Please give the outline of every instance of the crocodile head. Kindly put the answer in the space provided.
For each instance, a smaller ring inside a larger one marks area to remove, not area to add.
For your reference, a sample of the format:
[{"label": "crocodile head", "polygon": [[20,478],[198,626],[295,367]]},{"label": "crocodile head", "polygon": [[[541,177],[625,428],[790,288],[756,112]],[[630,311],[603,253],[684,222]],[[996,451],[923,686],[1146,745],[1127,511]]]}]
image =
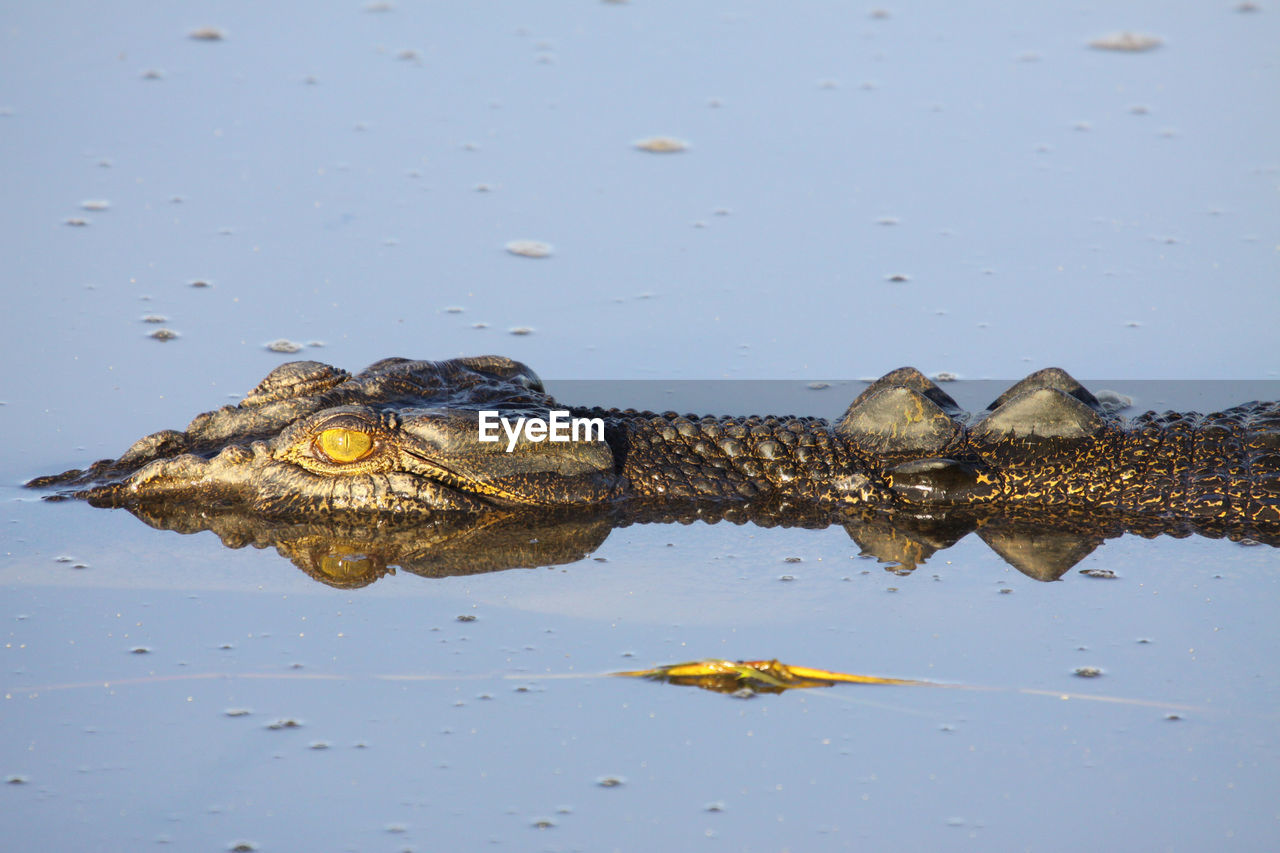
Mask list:
[{"label": "crocodile head", "polygon": [[33,486],[64,485],[81,487],[71,493],[99,506],[141,507],[175,503],[246,507],[266,517],[290,517],[354,512],[418,516],[451,511],[478,512],[505,507],[550,507],[600,503],[613,495],[617,484],[613,455],[602,436],[563,442],[531,441],[526,431],[481,441],[480,412],[497,412],[500,418],[546,417],[555,406],[532,369],[504,357],[482,357],[436,362],[385,359],[354,376],[319,362],[292,362],[276,368],[241,403],[197,416],[185,431],[166,430],[141,439],[117,460],[104,460],[87,469],[32,481]]}]

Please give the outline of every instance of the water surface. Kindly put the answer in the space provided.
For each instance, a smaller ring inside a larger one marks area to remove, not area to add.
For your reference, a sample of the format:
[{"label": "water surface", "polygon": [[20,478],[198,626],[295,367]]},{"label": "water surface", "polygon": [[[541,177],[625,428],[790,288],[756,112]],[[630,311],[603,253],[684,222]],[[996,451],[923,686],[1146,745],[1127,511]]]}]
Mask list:
[{"label": "water surface", "polygon": [[[646,524],[615,530],[585,561],[437,580],[400,572],[356,591],[318,585],[275,553],[149,529],[127,513],[39,503],[19,482],[119,452],[138,437],[239,397],[286,358],[319,358],[353,370],[390,354],[434,359],[496,351],[528,362],[567,398],[592,389],[566,380],[786,379],[799,413],[838,413],[867,378],[899,366],[1010,380],[1052,363],[1139,397],[1138,408],[1216,408],[1254,395],[1234,386],[1135,383],[1136,379],[1274,380],[1280,367],[1276,189],[1280,26],[1274,9],[1239,13],[1232,4],[1042,4],[1010,16],[1002,3],[887,5],[885,15],[820,3],[550,3],[338,5],[222,3],[200,8],[138,2],[13,6],[0,26],[0,241],[5,257],[3,424],[5,650],[0,827],[13,843],[39,849],[134,849],[160,842],[201,849],[467,849],[479,839],[515,849],[1073,849],[1101,843],[1144,849],[1273,849],[1279,841],[1276,645],[1277,550],[1209,539],[1111,540],[1053,584],[1022,575],[971,535],[906,576],[863,556],[844,531]],[[1117,702],[993,691],[839,687],[744,700],[602,674],[705,656],[759,659],[960,684],[1122,698]],[[1141,54],[1091,50],[1089,40],[1124,28],[1162,37],[1163,46]],[[660,135],[689,143],[680,153],[647,153],[633,144]],[[748,412],[758,400],[690,402],[691,409]],[[515,239],[548,243],[545,259],[507,252]],[[280,337],[304,345],[294,357],[265,349]],[[222,29],[219,41],[187,37],[204,25]]]}]

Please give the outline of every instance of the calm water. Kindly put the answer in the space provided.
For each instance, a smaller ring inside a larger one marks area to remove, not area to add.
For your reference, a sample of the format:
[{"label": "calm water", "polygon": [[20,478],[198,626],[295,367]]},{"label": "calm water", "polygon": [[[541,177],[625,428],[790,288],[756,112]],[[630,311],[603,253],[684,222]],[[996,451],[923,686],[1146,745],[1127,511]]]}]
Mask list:
[{"label": "calm water", "polygon": [[[1206,539],[1110,540],[1055,584],[1023,576],[972,535],[905,577],[866,557],[844,531],[648,525],[614,530],[588,560],[441,580],[400,573],[347,592],[314,583],[271,549],[225,549],[214,535],[156,532],[125,513],[40,503],[19,482],[119,452],[137,437],[239,397],[283,359],[311,357],[354,369],[386,355],[439,358],[496,351],[528,362],[571,402],[650,402],[596,399],[586,380],[781,379],[794,413],[832,414],[870,377],[906,363],[967,378],[1016,377],[1051,363],[1135,396],[1138,408],[1214,408],[1274,390],[1280,368],[1276,185],[1280,167],[1280,10],[1236,11],[1233,4],[1041,4],[1010,17],[1003,3],[886,5],[887,18],[831,4],[701,3],[689,7],[641,3],[313,5],[27,4],[0,12],[0,249],[7,260],[0,337],[9,369],[1,380],[4,668],[0,714],[0,832],[23,848],[302,849],[794,849],[1272,849],[1280,843],[1280,698],[1275,660],[1280,551]],[[716,655],[1003,689],[831,688],[744,700],[602,674]],[[1143,54],[1090,50],[1089,40],[1125,28],[1165,39]],[[659,135],[687,141],[681,153],[649,154],[632,144]],[[522,238],[551,244],[550,258],[520,258],[503,247]],[[758,399],[690,401],[690,409],[748,412]],[[962,402],[984,405],[990,389],[960,382]],[[305,345],[296,357],[266,350],[279,337]],[[224,39],[188,38],[209,25]]]}]

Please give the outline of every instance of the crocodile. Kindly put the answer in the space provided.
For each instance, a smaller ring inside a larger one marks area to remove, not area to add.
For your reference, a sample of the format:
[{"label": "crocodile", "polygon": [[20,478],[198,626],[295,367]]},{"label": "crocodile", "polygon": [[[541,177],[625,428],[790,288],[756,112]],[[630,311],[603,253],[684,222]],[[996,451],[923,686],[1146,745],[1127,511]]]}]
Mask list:
[{"label": "crocodile", "polygon": [[[184,431],[164,430],[140,439],[120,457],[27,483],[106,507],[126,507],[141,515],[192,506],[203,513],[228,508],[263,519],[300,522],[416,520],[512,511],[663,514],[664,507],[740,507],[815,514],[835,523],[870,513],[974,518],[991,514],[1050,522],[1062,518],[1103,527],[1224,536],[1280,544],[1280,402],[1250,402],[1212,414],[1148,412],[1128,421],[1107,410],[1094,395],[1060,368],[1041,369],[1012,386],[981,412],[965,413],[940,387],[913,368],[900,368],[869,384],[836,422],[811,417],[709,416],[563,405],[549,395],[533,369],[499,355],[441,361],[381,360],[356,374],[315,361],[289,362],[270,372],[241,402],[198,415]],[[557,411],[601,422],[602,430],[573,441],[541,441],[529,430],[500,441],[481,441],[482,413],[547,420]]]}]

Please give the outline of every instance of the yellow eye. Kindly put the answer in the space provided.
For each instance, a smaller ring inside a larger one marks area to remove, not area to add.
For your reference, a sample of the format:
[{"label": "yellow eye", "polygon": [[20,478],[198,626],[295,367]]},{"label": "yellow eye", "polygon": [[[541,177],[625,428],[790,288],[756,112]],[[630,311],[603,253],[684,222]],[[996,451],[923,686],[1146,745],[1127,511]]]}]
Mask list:
[{"label": "yellow eye", "polygon": [[340,553],[327,553],[322,556],[317,567],[323,581],[332,585],[347,588],[363,586],[377,579],[382,574],[373,560],[361,555],[352,556]]},{"label": "yellow eye", "polygon": [[331,428],[321,432],[316,440],[317,449],[331,461],[339,463],[352,463],[364,458],[373,450],[373,437],[368,433],[356,430],[343,428]]}]

